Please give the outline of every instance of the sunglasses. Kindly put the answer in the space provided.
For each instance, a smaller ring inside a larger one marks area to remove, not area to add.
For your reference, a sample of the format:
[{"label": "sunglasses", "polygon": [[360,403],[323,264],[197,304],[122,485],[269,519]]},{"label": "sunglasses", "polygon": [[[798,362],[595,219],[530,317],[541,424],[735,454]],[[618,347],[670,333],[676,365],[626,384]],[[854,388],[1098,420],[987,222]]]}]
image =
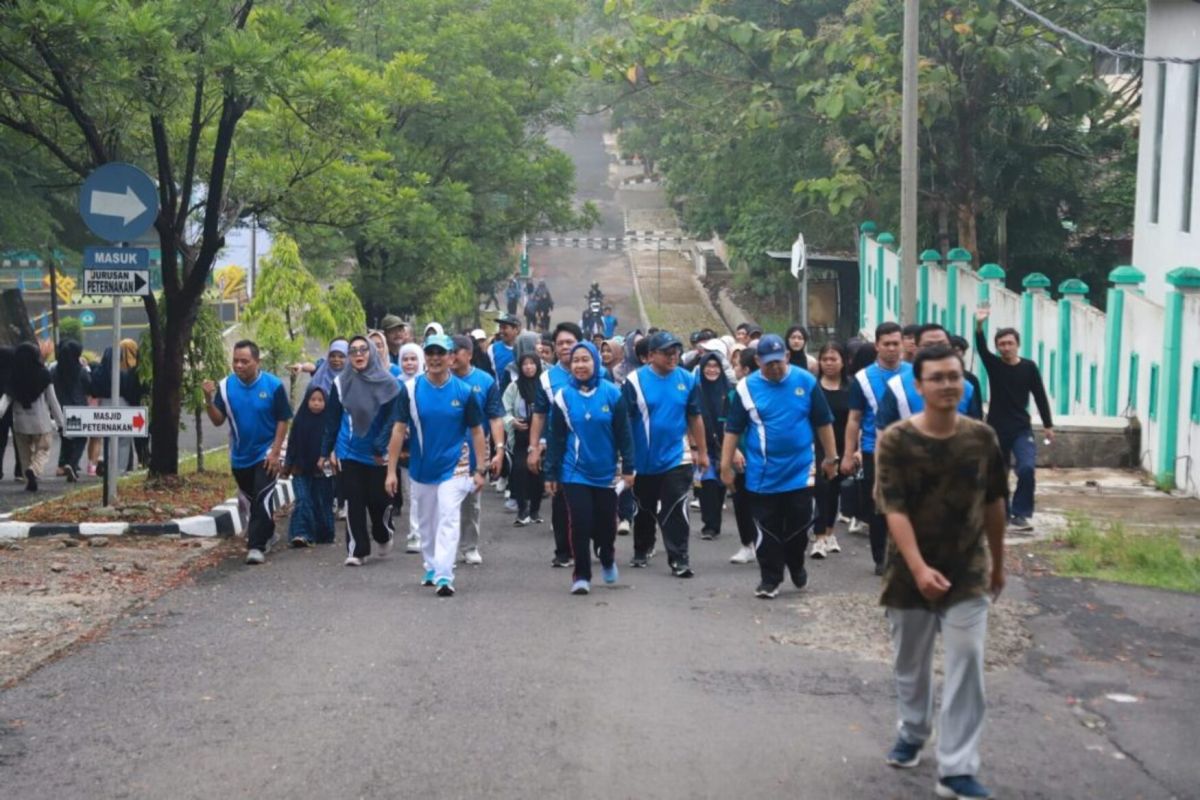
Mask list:
[{"label": "sunglasses", "polygon": [[350,347],[348,351],[350,355],[360,355],[369,354],[371,348],[368,346],[359,346],[355,347]]}]

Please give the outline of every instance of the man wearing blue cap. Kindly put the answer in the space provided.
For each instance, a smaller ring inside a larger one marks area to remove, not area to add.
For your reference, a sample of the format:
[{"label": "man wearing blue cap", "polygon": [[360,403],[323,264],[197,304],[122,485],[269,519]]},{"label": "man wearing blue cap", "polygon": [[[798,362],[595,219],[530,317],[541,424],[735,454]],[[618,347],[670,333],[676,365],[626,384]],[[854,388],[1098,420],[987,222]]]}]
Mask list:
[{"label": "man wearing blue cap", "polygon": [[[482,488],[488,465],[480,404],[474,400],[472,386],[450,373],[450,361],[454,348],[453,340],[440,333],[425,338],[426,371],[413,379],[395,406],[396,411],[388,452],[386,488],[389,495],[395,495],[399,485],[396,468],[406,431],[411,428],[409,471],[412,497],[417,515],[425,572],[422,585],[437,587],[438,596],[449,597],[454,595],[454,569],[460,535],[460,512],[463,501],[472,491],[477,492]],[[464,444],[469,438],[478,468],[472,473],[464,451]]]},{"label": "man wearing blue cap", "polygon": [[804,588],[808,580],[803,561],[813,517],[814,455],[814,432],[828,455],[821,467],[829,478],[836,473],[838,461],[832,426],[833,417],[817,379],[807,370],[788,364],[788,348],[781,337],[770,333],[758,341],[756,359],[759,369],[738,383],[727,419],[721,457],[721,479],[732,490],[734,486],[733,456],[742,433],[746,433],[744,478],[746,489],[752,493],[751,510],[758,535],[756,553],[762,578],[755,595],[766,600],[776,596],[786,568],[796,588]]},{"label": "man wearing blue cap", "polygon": [[655,543],[655,522],[661,528],[671,570],[676,577],[689,578],[694,574],[689,565],[688,550],[690,530],[687,503],[694,467],[704,470],[708,465],[704,428],[695,376],[679,366],[683,343],[668,331],[658,331],[649,338],[649,363],[629,374],[622,388],[631,417],[635,450],[636,482],[634,492],[638,508],[634,523],[634,555],[630,566],[644,568]]}]

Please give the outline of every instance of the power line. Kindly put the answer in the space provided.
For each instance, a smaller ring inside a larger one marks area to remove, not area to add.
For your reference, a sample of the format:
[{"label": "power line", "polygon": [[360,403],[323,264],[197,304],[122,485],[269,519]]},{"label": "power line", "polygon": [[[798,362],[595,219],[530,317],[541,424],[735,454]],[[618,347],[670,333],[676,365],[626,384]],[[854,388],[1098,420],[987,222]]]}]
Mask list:
[{"label": "power line", "polygon": [[1113,57],[1151,62],[1161,62],[1190,65],[1200,63],[1200,58],[1186,58],[1163,56],[1151,56],[1131,51],[1114,48],[1092,41],[1077,33],[1055,23],[1039,13],[1022,4],[1019,0],[1006,0],[1010,5],[1045,27],[1086,47]]}]

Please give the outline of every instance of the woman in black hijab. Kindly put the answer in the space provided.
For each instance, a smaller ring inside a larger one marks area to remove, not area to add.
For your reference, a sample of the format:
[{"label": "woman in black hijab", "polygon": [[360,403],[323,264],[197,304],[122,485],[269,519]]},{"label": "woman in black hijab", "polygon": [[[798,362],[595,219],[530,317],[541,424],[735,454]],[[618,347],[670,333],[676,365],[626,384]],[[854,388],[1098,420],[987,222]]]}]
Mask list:
[{"label": "woman in black hijab", "polygon": [[[14,348],[8,346],[0,347],[0,394],[5,394],[11,373],[14,353]],[[0,479],[3,479],[3,458],[8,445],[9,435],[12,428],[12,409],[8,408],[0,418]],[[23,479],[19,453],[14,442],[14,477],[18,480]]]},{"label": "woman in black hijab", "polygon": [[[80,343],[70,339],[61,341],[57,349],[57,360],[50,370],[57,397],[62,406],[86,406],[90,389],[90,370],[82,360],[82,347]],[[69,482],[78,481],[79,463],[88,439],[81,437],[63,438],[61,443],[58,464],[58,474],[66,477]]]},{"label": "woman in black hijab", "polygon": [[725,373],[721,358],[717,352],[707,352],[700,359],[696,369],[701,414],[703,418],[709,467],[700,477],[700,487],[698,491],[702,523],[701,538],[707,540],[715,539],[720,535],[722,512],[726,490],[720,479],[715,465],[719,464],[731,386]]},{"label": "woman in black hijab", "polygon": [[35,343],[23,342],[15,349],[11,371],[3,395],[0,399],[0,415],[12,408],[13,432],[21,462],[25,465],[26,491],[38,491],[38,480],[49,458],[55,426],[61,431],[65,424],[49,371],[42,362],[40,349]]},{"label": "woman in black hijab", "polygon": [[502,400],[505,411],[506,438],[510,445],[511,474],[509,480],[509,490],[518,507],[514,525],[519,527],[541,522],[540,509],[543,492],[543,479],[541,473],[530,472],[527,467],[527,457],[530,444],[529,426],[542,374],[542,361],[537,352],[538,337],[534,334],[521,334],[516,343],[515,368],[516,376],[505,389]]},{"label": "woman in black hijab", "polygon": [[784,338],[788,351],[789,363],[816,374],[816,360],[807,355],[806,348],[810,338],[807,329],[800,325],[793,325],[788,329]]}]

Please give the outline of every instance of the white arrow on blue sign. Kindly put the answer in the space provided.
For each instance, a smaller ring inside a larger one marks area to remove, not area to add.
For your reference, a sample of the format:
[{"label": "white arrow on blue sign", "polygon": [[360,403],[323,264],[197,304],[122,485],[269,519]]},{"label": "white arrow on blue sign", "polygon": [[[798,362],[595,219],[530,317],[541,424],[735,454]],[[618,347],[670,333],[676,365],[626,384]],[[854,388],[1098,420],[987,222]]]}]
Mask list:
[{"label": "white arrow on blue sign", "polygon": [[152,178],[144,171],[133,165],[116,162],[101,166],[93,171],[84,182],[80,195],[80,212],[86,226],[99,237],[115,242],[128,242],[139,238],[152,227],[159,210],[157,188]]}]

